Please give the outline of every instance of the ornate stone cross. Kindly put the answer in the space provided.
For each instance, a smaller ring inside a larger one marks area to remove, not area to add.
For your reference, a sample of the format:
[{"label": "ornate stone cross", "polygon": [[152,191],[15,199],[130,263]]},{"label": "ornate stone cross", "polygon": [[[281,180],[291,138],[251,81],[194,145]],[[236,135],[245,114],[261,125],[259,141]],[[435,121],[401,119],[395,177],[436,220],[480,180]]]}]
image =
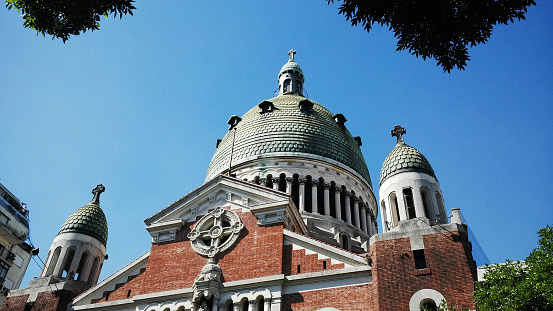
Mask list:
[{"label": "ornate stone cross", "polygon": [[296,50],[292,49],[288,52],[288,53],[290,57],[290,60],[294,60],[294,55],[296,54]]},{"label": "ornate stone cross", "polygon": [[392,131],[391,129],[391,133],[392,137],[396,136],[397,138],[397,143],[402,142],[403,142],[403,140],[402,135],[407,133],[404,127],[401,127],[401,125],[396,125]]},{"label": "ornate stone cross", "polygon": [[92,190],[92,194],[94,195],[92,200],[91,201],[92,203],[99,204],[100,194],[104,192],[105,191],[105,187],[101,184],[99,184]]}]

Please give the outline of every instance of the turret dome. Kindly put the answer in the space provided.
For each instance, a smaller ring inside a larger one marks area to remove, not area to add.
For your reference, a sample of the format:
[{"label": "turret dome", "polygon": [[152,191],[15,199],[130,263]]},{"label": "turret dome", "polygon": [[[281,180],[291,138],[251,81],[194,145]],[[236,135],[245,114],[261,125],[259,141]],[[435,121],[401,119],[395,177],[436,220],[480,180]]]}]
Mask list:
[{"label": "turret dome", "polygon": [[[406,144],[400,136],[405,133],[405,129],[397,126],[393,131],[392,129],[392,136],[398,136],[398,141],[394,149],[389,153],[384,162],[381,170],[380,179],[380,183],[381,185],[387,178],[399,173],[412,171],[425,173],[435,178],[436,178],[435,174],[429,162],[422,153],[417,150],[417,149]],[[398,133],[398,130],[402,130],[403,132]]]},{"label": "turret dome", "polygon": [[105,215],[99,205],[99,193],[97,189],[102,185],[99,185],[93,192],[95,195],[91,202],[80,208],[67,218],[67,219],[62,226],[58,234],[59,235],[63,233],[79,233],[93,237],[99,240],[104,245],[106,245],[108,236],[108,227]]}]

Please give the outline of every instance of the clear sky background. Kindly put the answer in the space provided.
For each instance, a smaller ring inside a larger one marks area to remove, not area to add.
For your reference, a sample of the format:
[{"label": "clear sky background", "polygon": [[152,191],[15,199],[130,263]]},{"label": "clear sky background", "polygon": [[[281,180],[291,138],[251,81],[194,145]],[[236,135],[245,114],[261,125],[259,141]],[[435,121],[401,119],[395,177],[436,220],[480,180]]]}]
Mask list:
[{"label": "clear sky background", "polygon": [[[91,190],[100,182],[107,188],[100,201],[109,223],[108,259],[104,264],[101,280],[150,249],[151,244],[143,220],[202,184],[218,138],[225,136],[229,116],[241,115],[265,99],[271,98],[278,85],[276,76],[293,48],[306,77],[305,88],[311,98],[334,112],[346,115],[348,131],[363,138],[363,151],[377,196],[381,164],[396,142],[389,132],[397,123],[406,127],[405,141],[426,155],[440,181],[447,210],[458,206],[492,263],[525,258],[537,244],[537,229],[553,223],[551,200],[553,192],[553,89],[553,2],[542,0],[528,11],[527,20],[495,28],[488,43],[470,49],[471,59],[466,70],[443,73],[434,60],[423,61],[405,52],[396,52],[393,33],[377,26],[369,35],[360,27],[352,27],[338,12],[338,5],[320,1],[235,1],[221,4],[210,1],[137,1],[134,16],[102,19],[100,30],[70,38],[67,43],[38,35],[23,26],[17,12],[0,8],[0,181],[30,208],[31,239],[44,261],[50,245],[67,216],[91,200]],[[41,271],[32,260],[21,287]]]}]

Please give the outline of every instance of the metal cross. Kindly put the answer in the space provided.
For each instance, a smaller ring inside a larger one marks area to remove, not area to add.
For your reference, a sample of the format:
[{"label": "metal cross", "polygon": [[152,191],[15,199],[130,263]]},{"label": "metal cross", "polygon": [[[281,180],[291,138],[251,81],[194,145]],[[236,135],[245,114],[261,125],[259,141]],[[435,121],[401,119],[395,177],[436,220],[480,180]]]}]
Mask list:
[{"label": "metal cross", "polygon": [[392,131],[391,129],[391,133],[392,137],[396,136],[397,138],[397,142],[403,142],[403,140],[402,135],[407,133],[404,127],[401,127],[401,125],[396,125]]},{"label": "metal cross", "polygon": [[90,201],[96,204],[100,204],[99,203],[100,194],[104,192],[105,191],[105,187],[101,184],[99,184],[92,190],[92,194],[94,195],[92,200]]},{"label": "metal cross", "polygon": [[294,55],[296,54],[296,50],[292,49],[288,52],[288,53],[290,57],[290,60],[294,60]]}]

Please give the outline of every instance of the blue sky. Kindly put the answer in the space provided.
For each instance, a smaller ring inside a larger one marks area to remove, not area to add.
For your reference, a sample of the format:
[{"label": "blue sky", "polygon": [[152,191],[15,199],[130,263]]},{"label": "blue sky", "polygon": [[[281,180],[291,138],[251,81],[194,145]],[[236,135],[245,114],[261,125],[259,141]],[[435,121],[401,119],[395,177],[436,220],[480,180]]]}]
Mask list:
[{"label": "blue sky", "polygon": [[[101,280],[151,248],[143,220],[202,184],[218,138],[225,136],[229,115],[241,115],[265,99],[271,98],[277,87],[277,74],[293,48],[306,77],[305,88],[310,98],[348,119],[347,127],[354,136],[362,136],[364,154],[376,193],[381,165],[395,143],[389,132],[397,123],[406,127],[405,141],[423,153],[432,164],[442,188],[447,209],[459,207],[492,263],[525,258],[537,244],[536,230],[553,222],[550,199],[553,189],[553,138],[553,72],[553,3],[542,0],[527,13],[527,20],[495,28],[488,43],[470,49],[471,60],[465,71],[444,72],[431,60],[424,61],[404,52],[396,52],[393,33],[377,26],[369,35],[360,27],[351,27],[335,6],[322,1],[246,1],[226,3],[199,1],[137,1],[134,16],[102,19],[101,30],[70,38],[65,44],[24,28],[16,11],[0,10],[0,180],[30,208],[32,240],[44,261],[49,247],[66,217],[93,198],[90,192],[100,182],[107,188],[100,201],[109,223],[108,259],[101,274]],[[22,285],[40,274],[40,268],[32,261]]]}]

